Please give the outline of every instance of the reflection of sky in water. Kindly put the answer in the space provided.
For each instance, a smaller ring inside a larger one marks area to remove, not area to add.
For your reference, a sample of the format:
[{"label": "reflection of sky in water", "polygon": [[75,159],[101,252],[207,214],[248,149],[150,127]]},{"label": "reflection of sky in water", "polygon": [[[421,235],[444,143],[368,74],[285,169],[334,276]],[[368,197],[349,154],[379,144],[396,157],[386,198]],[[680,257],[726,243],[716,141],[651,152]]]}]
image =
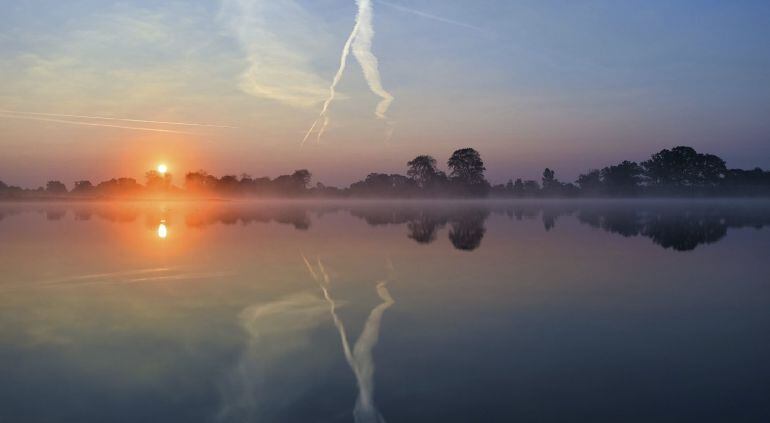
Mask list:
[{"label": "reflection of sky in water", "polygon": [[[482,206],[466,203],[460,207],[306,204],[106,204],[0,205],[0,421],[353,421],[360,402],[371,400],[370,416],[385,416],[388,421],[565,421],[622,421],[635,417],[649,421],[767,421],[770,343],[765,340],[770,321],[770,264],[766,259],[770,241],[768,203],[720,204],[523,203]],[[304,253],[315,272],[315,280],[301,257]],[[161,239],[160,224],[173,236]]]}]

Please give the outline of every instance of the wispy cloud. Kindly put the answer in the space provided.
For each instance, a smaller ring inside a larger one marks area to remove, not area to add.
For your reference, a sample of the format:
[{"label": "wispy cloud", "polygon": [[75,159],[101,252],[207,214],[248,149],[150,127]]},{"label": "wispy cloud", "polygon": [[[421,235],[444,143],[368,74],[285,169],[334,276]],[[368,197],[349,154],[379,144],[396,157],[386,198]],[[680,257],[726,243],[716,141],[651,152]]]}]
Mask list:
[{"label": "wispy cloud", "polygon": [[240,76],[239,86],[242,91],[257,97],[273,100],[295,107],[311,107],[323,99],[327,91],[323,79],[310,68],[310,53],[316,45],[308,30],[313,27],[313,21],[304,9],[291,0],[280,1],[264,0],[224,0],[220,16],[232,34],[233,33],[246,57],[248,67]]}]

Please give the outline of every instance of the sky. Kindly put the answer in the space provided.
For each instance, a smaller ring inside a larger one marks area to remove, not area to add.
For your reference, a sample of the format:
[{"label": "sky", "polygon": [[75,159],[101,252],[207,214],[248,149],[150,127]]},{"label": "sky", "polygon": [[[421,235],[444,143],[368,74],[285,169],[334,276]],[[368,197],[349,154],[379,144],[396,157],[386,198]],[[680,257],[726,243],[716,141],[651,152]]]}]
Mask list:
[{"label": "sky", "polygon": [[[641,161],[660,149],[683,144],[724,157],[729,167],[770,167],[770,2],[695,0],[661,1],[439,0],[254,0],[186,1],[30,0],[0,3],[0,181],[34,188],[50,179],[98,181],[117,176],[141,178],[145,171],[164,161],[180,183],[185,171],[203,169],[215,174],[242,174],[273,177],[306,167],[325,184],[346,185],[372,172],[405,172],[405,162],[419,154],[432,154],[442,165],[456,148],[475,147],[486,162],[489,180],[498,183],[517,177],[537,179],[545,166],[555,169],[557,178],[570,182],[581,172],[627,159]],[[335,74],[334,99],[328,100]]]}]

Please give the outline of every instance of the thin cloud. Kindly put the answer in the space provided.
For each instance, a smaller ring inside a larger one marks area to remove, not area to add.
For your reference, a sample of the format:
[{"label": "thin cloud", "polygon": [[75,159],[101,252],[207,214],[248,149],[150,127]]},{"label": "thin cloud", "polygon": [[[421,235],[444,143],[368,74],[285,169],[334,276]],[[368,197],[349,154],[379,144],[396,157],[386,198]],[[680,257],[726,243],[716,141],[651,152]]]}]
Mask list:
[{"label": "thin cloud", "polygon": [[197,135],[194,133],[168,129],[144,127],[139,127],[118,125],[102,123],[87,122],[56,119],[41,117],[19,115],[5,114],[0,113],[0,118],[32,120],[81,126],[102,127],[151,132],[172,133],[178,134]]},{"label": "thin cloud", "polygon": [[487,35],[491,35],[486,29],[467,23],[446,18],[436,15],[411,8],[401,5],[381,0],[376,0],[377,3],[394,9],[403,12],[408,13],[428,19],[473,30]]},{"label": "thin cloud", "polygon": [[239,87],[242,91],[256,97],[273,100],[294,107],[305,108],[314,106],[324,99],[327,91],[324,80],[312,69],[309,52],[317,50],[318,45],[317,41],[318,35],[312,17],[293,1],[289,0],[276,1],[272,0],[224,0],[220,14],[220,18],[235,37],[246,57],[247,67],[239,77]]}]

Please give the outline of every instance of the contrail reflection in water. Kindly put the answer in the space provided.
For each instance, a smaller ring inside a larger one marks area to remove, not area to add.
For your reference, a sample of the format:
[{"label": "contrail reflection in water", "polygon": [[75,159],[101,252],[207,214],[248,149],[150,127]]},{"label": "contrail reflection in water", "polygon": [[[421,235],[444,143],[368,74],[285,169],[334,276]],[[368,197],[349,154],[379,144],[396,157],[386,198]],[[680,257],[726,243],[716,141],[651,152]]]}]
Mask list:
[{"label": "contrail reflection in water", "polygon": [[[347,335],[343,323],[336,312],[336,303],[329,293],[329,286],[330,278],[320,258],[317,260],[318,273],[303,254],[303,259],[311,275],[319,285],[325,298],[329,305],[330,314],[339,333],[344,355],[355,376],[359,390],[353,413],[355,421],[360,423],[379,422],[386,421],[376,408],[373,400],[374,386],[374,365],[372,351],[378,340],[382,318],[385,311],[395,303],[386,286],[388,280],[380,281],[376,287],[377,293],[383,302],[374,308],[369,315],[362,332],[351,351]],[[388,260],[388,268],[392,271],[392,263]]]}]

